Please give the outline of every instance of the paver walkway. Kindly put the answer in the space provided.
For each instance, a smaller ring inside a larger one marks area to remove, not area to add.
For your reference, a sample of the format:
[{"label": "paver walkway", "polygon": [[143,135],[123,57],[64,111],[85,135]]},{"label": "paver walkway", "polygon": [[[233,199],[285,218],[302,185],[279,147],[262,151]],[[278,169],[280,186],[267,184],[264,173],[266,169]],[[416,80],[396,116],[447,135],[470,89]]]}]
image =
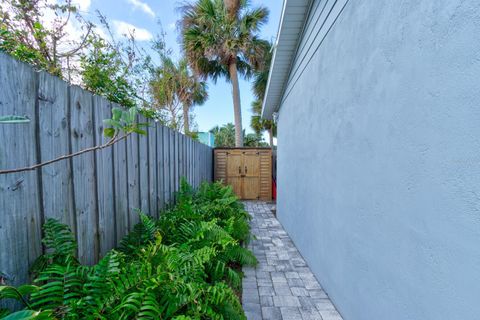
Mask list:
[{"label": "paver walkway", "polygon": [[252,232],[256,237],[249,245],[259,261],[257,268],[244,268],[245,277],[243,281],[243,304],[248,320],[267,319],[300,320],[298,319],[343,320],[320,285],[286,232],[271,211],[274,205],[258,201],[244,202],[246,209],[252,216],[251,226]]}]

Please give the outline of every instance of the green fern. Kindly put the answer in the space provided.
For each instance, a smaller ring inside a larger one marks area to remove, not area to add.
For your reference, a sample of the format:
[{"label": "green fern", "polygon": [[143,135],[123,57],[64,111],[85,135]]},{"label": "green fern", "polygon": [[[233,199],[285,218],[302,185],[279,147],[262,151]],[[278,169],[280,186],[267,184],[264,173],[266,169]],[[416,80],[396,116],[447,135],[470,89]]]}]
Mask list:
[{"label": "green fern", "polygon": [[135,254],[139,248],[154,240],[156,235],[159,231],[155,223],[152,218],[140,212],[140,222],[134,226],[133,231],[131,232],[121,240],[119,250],[123,252],[128,255]]},{"label": "green fern", "polygon": [[179,320],[198,319],[245,319],[241,304],[234,290],[240,290],[242,277],[240,266],[257,264],[254,255],[242,246],[250,238],[249,217],[234,195],[232,190],[217,183],[203,184],[196,191],[183,180],[177,196],[178,203],[164,210],[158,222],[140,212],[140,221],[121,242],[118,250],[112,250],[94,266],[83,266],[77,261],[75,239],[69,228],[55,220],[49,219],[44,226],[44,243],[47,248],[46,254],[37,260],[34,284],[17,287],[0,286],[0,299],[14,299],[23,303],[25,310],[12,313],[6,310],[0,311],[0,319],[175,319]]},{"label": "green fern", "polygon": [[51,264],[65,264],[69,261],[74,261],[78,262],[75,257],[77,249],[77,246],[75,238],[69,227],[50,217],[43,226],[44,237],[42,241],[46,248],[46,253],[36,259],[30,268],[31,273],[35,277],[44,270]]}]

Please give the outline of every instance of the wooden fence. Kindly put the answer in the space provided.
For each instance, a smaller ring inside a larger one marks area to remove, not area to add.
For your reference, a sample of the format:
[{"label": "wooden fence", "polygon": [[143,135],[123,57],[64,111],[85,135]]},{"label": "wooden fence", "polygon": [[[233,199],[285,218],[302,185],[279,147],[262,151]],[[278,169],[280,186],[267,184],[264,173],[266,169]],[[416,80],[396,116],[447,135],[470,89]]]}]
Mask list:
[{"label": "wooden fence", "polygon": [[[110,147],[57,162],[33,171],[0,175],[0,277],[10,279],[9,283],[18,284],[28,282],[28,268],[44,249],[41,244],[42,224],[49,218],[55,218],[69,225],[75,233],[78,243],[78,256],[81,262],[92,265],[110,249],[114,248],[139,219],[138,209],[157,217],[160,209],[173,200],[174,193],[179,187],[180,178],[184,176],[191,185],[198,186],[203,180],[212,180],[212,149],[181,134],[149,120],[148,135],[132,135]],[[32,121],[22,124],[0,124],[0,169],[24,167],[107,142],[103,134],[103,120],[111,116],[112,103],[44,72],[36,72],[30,67],[0,53],[0,115],[15,115],[26,116]]]}]

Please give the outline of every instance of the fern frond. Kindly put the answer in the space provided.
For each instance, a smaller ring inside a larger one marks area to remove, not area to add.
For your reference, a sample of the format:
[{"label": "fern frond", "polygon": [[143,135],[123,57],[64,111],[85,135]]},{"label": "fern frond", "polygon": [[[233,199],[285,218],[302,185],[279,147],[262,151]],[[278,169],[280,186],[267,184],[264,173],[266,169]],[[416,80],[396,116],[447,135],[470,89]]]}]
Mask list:
[{"label": "fern frond", "polygon": [[18,311],[10,314],[5,317],[1,318],[3,320],[51,320],[56,319],[48,312],[44,311],[26,310],[21,310],[23,311]]},{"label": "fern frond", "polygon": [[72,263],[69,263],[64,266],[55,264],[47,267],[39,276],[35,281],[37,283],[44,283],[40,286],[39,290],[31,294],[32,308],[40,308],[44,310],[60,310],[68,312],[73,304],[82,297],[83,280],[77,271],[78,267]]},{"label": "fern frond", "polygon": [[44,225],[44,237],[42,241],[47,249],[51,251],[51,255],[55,256],[62,257],[74,256],[77,250],[77,246],[75,238],[72,232],[68,226],[61,223],[57,220],[50,218]]},{"label": "fern frond", "polygon": [[49,218],[43,226],[44,236],[42,240],[46,248],[46,253],[35,260],[30,269],[31,272],[35,277],[44,270],[51,264],[65,264],[70,261],[75,261],[78,265],[78,262],[75,257],[77,249],[77,244],[74,236],[70,228],[66,225],[61,223],[57,220]]},{"label": "fern frond", "polygon": [[137,252],[139,248],[147,244],[151,241],[154,241],[159,230],[154,220],[150,217],[140,212],[140,222],[135,225],[132,232],[127,235],[121,240],[119,250],[123,252],[128,255],[133,255]]}]

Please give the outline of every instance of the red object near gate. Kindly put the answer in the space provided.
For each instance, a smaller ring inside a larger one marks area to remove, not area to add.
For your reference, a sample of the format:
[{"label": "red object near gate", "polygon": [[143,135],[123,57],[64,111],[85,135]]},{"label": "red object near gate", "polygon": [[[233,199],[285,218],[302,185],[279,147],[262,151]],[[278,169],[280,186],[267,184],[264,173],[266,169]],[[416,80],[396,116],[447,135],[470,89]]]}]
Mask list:
[{"label": "red object near gate", "polygon": [[272,196],[273,200],[276,200],[276,196],[277,192],[276,187],[276,183],[275,179],[272,178]]}]

